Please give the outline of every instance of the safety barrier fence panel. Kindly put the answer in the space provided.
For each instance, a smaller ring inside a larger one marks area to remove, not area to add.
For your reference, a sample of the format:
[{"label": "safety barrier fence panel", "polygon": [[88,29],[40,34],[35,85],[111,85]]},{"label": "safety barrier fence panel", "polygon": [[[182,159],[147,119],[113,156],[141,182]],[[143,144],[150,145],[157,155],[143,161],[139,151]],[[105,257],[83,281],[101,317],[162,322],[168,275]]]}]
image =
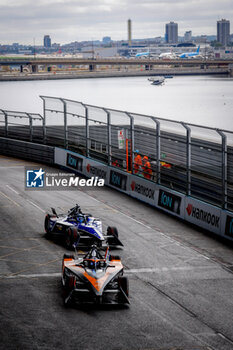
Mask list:
[{"label": "safety barrier fence panel", "polygon": [[[138,177],[138,182],[142,178],[146,178],[151,184],[158,184],[170,189],[233,212],[233,132],[164,119],[157,116],[150,116],[95,106],[63,98],[45,96],[41,96],[43,103],[43,116],[37,114],[16,112],[0,110],[0,136],[19,139],[58,147],[73,151],[90,159],[98,161],[109,166],[113,166],[127,174],[133,174]],[[137,162],[141,156],[141,165]]]},{"label": "safety barrier fence panel", "polygon": [[0,136],[12,138],[37,142],[41,142],[44,140],[45,128],[44,119],[41,115],[36,113],[16,112],[17,111],[0,110]]}]

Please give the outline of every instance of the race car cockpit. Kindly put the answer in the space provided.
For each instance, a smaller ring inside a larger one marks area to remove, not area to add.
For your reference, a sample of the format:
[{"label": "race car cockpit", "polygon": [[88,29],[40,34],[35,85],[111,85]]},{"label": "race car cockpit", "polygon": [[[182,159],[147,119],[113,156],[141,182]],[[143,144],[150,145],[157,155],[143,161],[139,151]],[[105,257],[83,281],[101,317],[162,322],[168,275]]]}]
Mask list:
[{"label": "race car cockpit", "polygon": [[80,207],[77,203],[75,207],[70,209],[68,213],[68,221],[69,219],[77,221],[79,223],[86,223],[87,219],[86,220],[86,215],[82,212]]},{"label": "race car cockpit", "polygon": [[102,269],[106,267],[106,261],[100,253],[96,245],[93,245],[90,251],[85,255],[83,259],[83,263],[84,267],[91,269],[97,270],[98,269]]}]

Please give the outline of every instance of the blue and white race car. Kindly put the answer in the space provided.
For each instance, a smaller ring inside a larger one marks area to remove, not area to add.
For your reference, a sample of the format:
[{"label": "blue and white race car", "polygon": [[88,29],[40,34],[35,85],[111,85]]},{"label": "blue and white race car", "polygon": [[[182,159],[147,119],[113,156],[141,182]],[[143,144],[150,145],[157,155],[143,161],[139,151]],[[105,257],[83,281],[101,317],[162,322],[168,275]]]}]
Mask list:
[{"label": "blue and white race car", "polygon": [[107,245],[112,246],[123,246],[122,242],[118,239],[118,232],[116,228],[108,226],[106,234],[103,233],[102,227],[102,223],[99,219],[95,218],[90,214],[84,214],[81,210],[80,206],[77,203],[75,207],[70,209],[67,214],[57,214],[55,209],[51,207],[52,211],[52,214],[47,214],[45,217],[44,227],[47,234],[49,236],[53,234],[63,235],[65,239],[66,246],[70,249],[78,244],[82,246],[89,247],[96,243],[99,246]]}]

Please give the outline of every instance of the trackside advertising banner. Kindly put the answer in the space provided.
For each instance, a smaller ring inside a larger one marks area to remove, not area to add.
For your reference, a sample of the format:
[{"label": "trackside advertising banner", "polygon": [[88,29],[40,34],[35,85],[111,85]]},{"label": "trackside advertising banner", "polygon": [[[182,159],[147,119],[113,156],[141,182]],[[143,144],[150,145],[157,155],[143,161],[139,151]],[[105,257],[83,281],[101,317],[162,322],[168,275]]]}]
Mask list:
[{"label": "trackside advertising banner", "polygon": [[127,192],[127,188],[128,178],[129,177],[127,173],[111,167],[110,169],[109,167],[108,185],[121,191],[126,192]]},{"label": "trackside advertising banner", "polygon": [[54,159],[55,163],[71,169],[72,170],[79,172],[80,174],[84,174],[84,171],[86,163],[86,158],[73,152],[62,149],[55,147],[55,157],[54,155],[55,161]]},{"label": "trackside advertising banner", "polygon": [[158,190],[158,198],[156,206],[174,215],[179,217],[184,218],[184,200],[185,196],[181,194],[171,190],[160,187]]},{"label": "trackside advertising banner", "polygon": [[222,211],[222,215],[221,217],[222,221],[221,230],[222,234],[228,238],[229,239],[233,240],[233,213],[228,212],[226,211]]},{"label": "trackside advertising banner", "polygon": [[107,165],[99,163],[99,162],[90,159],[86,159],[85,168],[84,166],[83,172],[86,177],[90,178],[94,176],[105,180],[105,183],[107,186],[108,182],[108,169]]},{"label": "trackside advertising banner", "polygon": [[141,200],[154,206],[157,200],[158,191],[156,191],[156,184],[148,181],[144,179],[137,176],[131,175],[130,177],[129,175],[128,188],[128,193],[133,197]]},{"label": "trackside advertising banner", "polygon": [[185,220],[186,220],[199,226],[203,228],[219,234],[221,233],[221,209],[215,207],[211,205],[207,204],[195,199],[186,196],[185,201]]}]

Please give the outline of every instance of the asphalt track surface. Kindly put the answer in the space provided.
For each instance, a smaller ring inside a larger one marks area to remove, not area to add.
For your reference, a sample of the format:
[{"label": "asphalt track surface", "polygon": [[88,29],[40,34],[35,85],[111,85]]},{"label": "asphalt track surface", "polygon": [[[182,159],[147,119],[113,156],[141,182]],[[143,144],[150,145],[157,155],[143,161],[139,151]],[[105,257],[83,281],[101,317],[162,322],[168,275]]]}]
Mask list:
[{"label": "asphalt track surface", "polygon": [[[202,350],[212,349],[219,350],[233,350],[233,297],[233,247],[226,242],[220,240],[138,201],[111,189],[80,191],[26,191],[24,187],[25,165],[33,167],[34,163],[0,156],[0,328],[0,349],[66,349],[91,350],[96,349],[121,350]],[[67,210],[76,203],[80,204],[83,210],[101,218],[105,228],[109,225],[117,227],[125,248],[117,250],[116,254],[121,256],[130,285],[130,307],[77,306],[69,309],[64,307],[61,295],[61,266],[63,254],[67,251],[61,241],[45,239],[43,225],[45,213],[52,205],[60,211]]]}]

